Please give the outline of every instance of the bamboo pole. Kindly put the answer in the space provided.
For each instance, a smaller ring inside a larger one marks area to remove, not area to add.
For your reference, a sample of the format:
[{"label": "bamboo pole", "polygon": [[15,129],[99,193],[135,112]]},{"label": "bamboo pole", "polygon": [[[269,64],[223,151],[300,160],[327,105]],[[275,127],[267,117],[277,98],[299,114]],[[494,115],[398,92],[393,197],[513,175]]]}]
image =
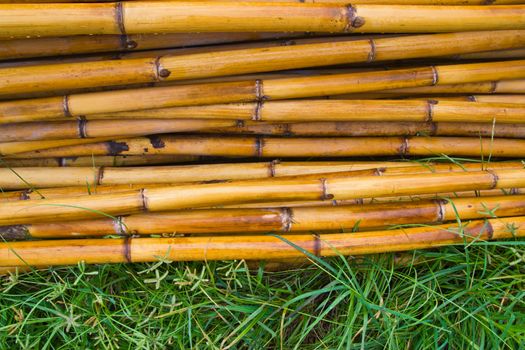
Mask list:
[{"label": "bamboo pole", "polygon": [[365,197],[382,197],[455,191],[479,190],[501,188],[525,187],[525,169],[499,169],[487,171],[411,174],[384,176],[346,176],[340,173],[269,179],[241,180],[219,183],[196,184],[149,188],[145,187],[138,190],[116,193],[77,196],[70,198],[29,200],[0,203],[0,226],[48,221],[82,219],[111,215],[124,215],[143,211],[152,212],[223,205],[276,201],[293,201],[353,199]]},{"label": "bamboo pole", "polygon": [[525,124],[519,124],[460,123],[410,122],[321,122],[287,123],[243,122],[232,128],[226,128],[218,130],[202,130],[201,133],[210,134],[251,135],[311,137],[325,137],[332,136],[343,137],[390,136],[454,136],[510,138],[525,138]]},{"label": "bamboo pole", "polygon": [[384,38],[368,38],[361,40],[328,41],[324,42],[289,46],[258,47],[241,50],[222,51],[218,48],[210,52],[181,55],[162,54],[156,57],[148,53],[146,58],[131,58],[127,59],[14,67],[0,68],[0,95],[86,88],[105,86],[114,86],[193,79],[311,67],[317,67],[353,63],[426,57],[521,47],[525,46],[525,31],[515,30],[493,32],[476,32],[407,36]]},{"label": "bamboo pole", "polygon": [[524,9],[523,5],[481,6],[430,6],[408,5],[361,5],[304,3],[188,2],[167,1],[157,2],[127,2],[79,4],[0,4],[0,30],[5,37],[64,36],[71,35],[104,34],[175,33],[180,32],[290,32],[294,31],[311,32],[344,32],[379,33],[440,32],[486,30],[525,29]]},{"label": "bamboo pole", "polygon": [[21,159],[12,159],[4,158],[2,166],[10,168],[29,167],[66,167],[109,166],[109,167],[124,166],[152,165],[154,164],[161,165],[192,162],[202,160],[202,157],[192,156],[181,156],[159,155],[149,155],[147,156],[118,156],[86,157],[55,158]]},{"label": "bamboo pole", "polygon": [[421,100],[342,100],[309,99],[305,100],[279,101],[263,101],[248,103],[225,104],[202,106],[178,107],[125,112],[105,115],[93,115],[94,119],[116,118],[159,119],[198,118],[246,120],[277,122],[347,121],[384,121],[415,122],[458,122],[481,123],[525,123],[525,104],[485,102],[472,103],[465,101],[456,101],[435,99]]},{"label": "bamboo pole", "polygon": [[111,137],[120,137],[123,133],[127,136],[138,136],[163,133],[172,133],[199,132],[205,130],[220,130],[224,128],[230,128],[238,126],[238,122],[234,120],[213,120],[205,119],[201,120],[197,119],[163,120],[150,119],[146,120],[127,120],[123,123],[117,120],[104,120],[88,121],[84,119],[80,119],[75,121],[63,121],[9,124],[0,125],[0,142],[10,142],[43,140],[80,139],[97,139]]},{"label": "bamboo pole", "polygon": [[[470,5],[497,5],[524,4],[523,0],[495,0],[488,2],[485,0],[355,0],[353,4],[365,4],[404,5]],[[0,0],[0,3],[81,3],[112,2],[109,0]],[[290,3],[296,2],[301,3],[322,3],[343,4],[347,4],[347,0],[267,0],[264,2],[275,3],[283,2]],[[244,0],[244,2],[260,2],[260,0]],[[213,1],[223,2],[226,0],[208,0]],[[129,1],[138,1],[136,0],[126,0]],[[157,1],[166,1],[164,0],[154,0]],[[197,0],[188,0],[192,2]]]},{"label": "bamboo pole", "polygon": [[95,114],[168,107],[243,102],[257,100],[284,99],[332,95],[408,87],[456,84],[492,80],[525,78],[525,60],[456,65],[435,66],[394,70],[286,78],[250,81],[183,85],[89,93],[46,98],[4,102],[0,103],[0,123],[45,120]]},{"label": "bamboo pole", "polygon": [[361,233],[284,235],[279,237],[266,235],[238,236],[160,238],[53,240],[0,243],[0,266],[53,265],[64,265],[75,264],[82,261],[89,264],[100,263],[152,262],[164,258],[172,261],[223,260],[243,259],[250,260],[275,259],[284,259],[304,256],[303,250],[315,256],[359,255],[432,248],[447,245],[516,238],[525,236],[525,217],[511,217],[474,221],[457,227],[453,224],[382,231],[374,231]]},{"label": "bamboo pole", "polygon": [[80,156],[161,154],[168,155],[196,155],[200,156],[277,158],[282,157],[350,157],[393,156],[401,157],[439,155],[445,154],[458,156],[479,157],[509,157],[517,158],[525,156],[525,140],[496,138],[498,139],[467,137],[361,137],[339,138],[286,138],[251,136],[234,137],[230,136],[184,136],[162,135],[151,137],[142,137],[56,148],[30,152],[9,154],[10,158],[39,158]]},{"label": "bamboo pole", "polygon": [[284,33],[171,33],[159,35],[152,34],[108,35],[86,35],[59,37],[5,40],[0,43],[0,60],[67,55],[73,55],[116,51],[121,52],[126,52],[140,50],[208,45],[259,40],[274,39],[286,37],[291,37],[303,34]]},{"label": "bamboo pole", "polygon": [[469,171],[504,169],[521,169],[525,167],[522,162],[511,161],[507,162],[450,164],[408,162],[404,161],[392,162],[348,162],[338,161],[316,162],[288,162],[272,161],[270,162],[244,163],[228,163],[141,167],[102,167],[92,166],[72,168],[42,167],[36,167],[18,168],[14,171],[8,168],[0,168],[0,187],[4,190],[22,189],[32,187],[40,188],[78,186],[84,187],[83,192],[87,192],[85,186],[100,188],[99,186],[117,185],[170,184],[189,182],[210,182],[255,179],[327,173],[350,172],[359,175],[361,170],[371,170],[371,174],[384,175],[411,173]]},{"label": "bamboo pole", "polygon": [[52,149],[52,148],[93,143],[101,142],[106,141],[112,138],[104,138],[78,139],[49,140],[39,141],[28,141],[12,142],[0,143],[0,155],[8,154],[12,154],[26,152],[35,152],[37,153],[41,150]]},{"label": "bamboo pole", "polygon": [[175,234],[180,235],[193,234],[246,233],[260,233],[271,232],[281,234],[307,232],[349,232],[385,228],[392,225],[437,223],[459,219],[463,221],[474,219],[525,215],[525,196],[504,196],[500,197],[470,198],[458,198],[451,200],[442,200],[396,203],[380,203],[364,205],[350,205],[334,207],[313,207],[293,208],[289,207],[262,209],[228,209],[194,210],[144,214],[89,220],[9,226],[0,227],[0,237],[5,240],[45,239],[54,238],[64,239],[111,235],[125,235]]}]

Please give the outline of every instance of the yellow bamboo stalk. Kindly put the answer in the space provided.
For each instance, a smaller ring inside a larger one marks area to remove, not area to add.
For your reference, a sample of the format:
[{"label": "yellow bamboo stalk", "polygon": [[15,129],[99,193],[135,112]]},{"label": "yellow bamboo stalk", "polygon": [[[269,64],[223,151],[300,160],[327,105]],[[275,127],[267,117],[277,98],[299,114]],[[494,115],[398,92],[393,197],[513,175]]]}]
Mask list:
[{"label": "yellow bamboo stalk", "polygon": [[374,231],[361,233],[284,235],[279,237],[266,235],[242,236],[188,237],[166,238],[51,240],[37,241],[0,243],[0,266],[53,265],[66,265],[80,262],[91,263],[115,263],[150,262],[165,258],[173,261],[220,260],[244,259],[249,260],[276,259],[285,259],[305,256],[304,251],[316,256],[360,255],[431,248],[448,245],[506,239],[525,236],[525,217],[511,217],[469,222],[463,226],[453,224],[382,231]]},{"label": "yellow bamboo stalk", "polygon": [[392,225],[441,223],[445,221],[466,220],[485,218],[515,216],[525,215],[525,196],[501,196],[480,198],[458,198],[451,200],[442,200],[396,203],[381,203],[362,205],[349,205],[334,207],[310,207],[296,208],[288,207],[261,209],[225,209],[193,210],[158,213],[140,214],[100,219],[10,226],[0,227],[0,237],[4,240],[43,239],[56,238],[64,239],[94,236],[114,235],[187,234],[250,233],[259,233],[272,232],[282,234],[304,232],[349,232],[385,228]]},{"label": "yellow bamboo stalk", "polygon": [[129,52],[129,51],[207,45],[258,40],[274,39],[285,37],[291,37],[301,34],[284,33],[171,33],[159,35],[152,34],[106,35],[84,35],[60,37],[4,40],[0,44],[0,60],[53,56],[119,51]]},{"label": "yellow bamboo stalk", "polygon": [[525,46],[525,31],[512,30],[493,32],[474,32],[394,37],[390,38],[368,38],[361,40],[330,41],[317,43],[268,47],[264,44],[259,47],[222,51],[220,47],[211,52],[178,55],[162,54],[158,56],[149,53],[145,58],[132,58],[113,60],[14,67],[0,68],[0,95],[109,86],[117,86],[146,83],[183,80],[310,67],[330,66],[331,65],[424,57],[521,47]]},{"label": "yellow bamboo stalk", "polygon": [[0,155],[11,154],[26,152],[34,152],[38,153],[40,150],[44,150],[53,148],[73,145],[77,145],[93,143],[109,140],[112,138],[104,138],[78,139],[51,140],[37,141],[28,141],[12,142],[0,143]]},{"label": "yellow bamboo stalk", "polygon": [[94,115],[92,119],[111,118],[135,118],[139,119],[156,118],[174,119],[183,118],[198,118],[248,120],[276,122],[347,121],[451,122],[488,123],[525,123],[525,104],[486,102],[473,103],[465,101],[456,101],[436,99],[420,100],[345,100],[307,99],[287,101],[262,101],[250,103],[226,104],[202,106],[178,107],[125,112],[105,115]]},{"label": "yellow bamboo stalk", "polygon": [[42,151],[9,154],[11,158],[36,158],[113,155],[141,155],[150,154],[237,157],[333,157],[408,156],[450,155],[474,157],[484,156],[517,158],[525,156],[525,140],[497,138],[497,139],[469,137],[378,137],[322,138],[282,138],[254,136],[233,137],[229,136],[219,137],[161,135],[153,137],[142,137],[41,150]]},{"label": "yellow bamboo stalk", "polygon": [[380,71],[314,76],[222,83],[181,85],[150,88],[121,90],[71,95],[38,99],[4,102],[0,103],[0,123],[4,123],[55,119],[94,114],[180,106],[203,105],[273,99],[277,100],[295,98],[321,96],[399,88],[403,87],[430,86],[440,84],[453,84],[506,79],[525,78],[525,60],[494,62],[458,65],[435,66],[384,71]]},{"label": "yellow bamboo stalk", "polygon": [[0,125],[0,142],[10,142],[44,140],[50,140],[73,139],[77,138],[84,139],[98,139],[110,137],[117,137],[123,134],[127,136],[138,136],[163,133],[192,132],[199,132],[205,130],[222,130],[222,128],[229,128],[236,127],[238,121],[232,120],[211,120],[205,119],[201,120],[197,119],[183,120],[158,120],[154,119],[142,120],[127,120],[123,125],[122,121],[114,120],[105,120],[87,121],[83,118],[75,121],[67,121],[24,123],[8,124]]},{"label": "yellow bamboo stalk", "polygon": [[118,166],[127,166],[148,165],[159,164],[163,165],[168,164],[192,162],[201,160],[201,157],[191,156],[147,155],[149,156],[113,156],[91,157],[52,158],[24,159],[12,159],[4,158],[2,166],[10,168],[29,167],[66,167],[107,166],[111,167]]},{"label": "yellow bamboo stalk", "polygon": [[93,192],[100,190],[100,186],[122,185],[127,186],[149,184],[171,184],[189,182],[209,182],[254,179],[327,173],[352,172],[360,176],[362,170],[371,170],[371,174],[384,175],[411,173],[491,170],[500,169],[521,169],[525,167],[522,162],[499,162],[484,164],[476,163],[454,164],[446,164],[407,162],[340,162],[336,161],[320,162],[288,162],[272,161],[253,163],[230,163],[164,166],[140,167],[100,167],[94,166],[70,168],[48,167],[32,167],[18,168],[14,170],[7,168],[0,168],[0,186],[3,190],[22,189],[30,187],[42,188],[76,186],[82,186],[81,193],[86,193],[86,186],[91,187]]},{"label": "yellow bamboo stalk", "polygon": [[320,32],[354,32],[377,33],[440,32],[486,30],[525,29],[524,5],[481,6],[430,6],[408,5],[361,5],[304,3],[175,2],[171,1],[153,2],[134,1],[130,2],[80,4],[0,4],[0,30],[5,37],[56,36],[95,34],[130,34],[153,33],[202,32],[267,32],[276,31],[289,32],[293,31]]},{"label": "yellow bamboo stalk", "polygon": [[[483,0],[355,0],[353,4],[381,4],[390,5],[394,4],[398,5],[402,4],[407,5],[476,5],[498,5],[523,4],[523,0],[494,0],[490,2]],[[0,3],[78,3],[111,2],[108,0],[29,0],[0,0]],[[290,3],[296,2],[301,3],[321,3],[344,4],[348,3],[344,0],[267,0],[264,2],[277,3],[283,2]],[[243,2],[260,2],[260,0],[246,0]],[[207,0],[212,1],[224,2],[226,0]],[[188,0],[191,1],[201,1],[199,0]],[[138,1],[136,0],[126,0],[129,1]],[[164,0],[154,0],[157,1],[166,1]],[[166,0],[170,2],[174,0]]]},{"label": "yellow bamboo stalk", "polygon": [[223,205],[275,201],[293,201],[353,199],[365,197],[382,197],[455,191],[479,190],[501,188],[525,187],[525,169],[499,169],[498,170],[482,171],[393,175],[389,176],[346,176],[340,173],[270,179],[240,180],[222,183],[184,185],[147,188],[125,192],[78,196],[67,198],[17,201],[0,203],[0,225],[13,225],[45,221],[67,220],[89,218],[105,215],[125,215],[140,211],[152,212]]}]

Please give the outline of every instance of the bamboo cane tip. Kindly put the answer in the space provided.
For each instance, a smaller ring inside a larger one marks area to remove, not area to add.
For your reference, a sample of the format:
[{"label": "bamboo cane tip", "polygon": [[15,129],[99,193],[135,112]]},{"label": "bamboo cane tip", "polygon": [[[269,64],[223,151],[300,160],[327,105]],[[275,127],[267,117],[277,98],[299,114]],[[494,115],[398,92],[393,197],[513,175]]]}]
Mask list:
[{"label": "bamboo cane tip", "polygon": [[10,226],[6,226],[0,227],[0,237],[4,240],[9,241],[20,240],[24,240],[30,238],[30,235],[28,229],[26,225],[14,225]]}]

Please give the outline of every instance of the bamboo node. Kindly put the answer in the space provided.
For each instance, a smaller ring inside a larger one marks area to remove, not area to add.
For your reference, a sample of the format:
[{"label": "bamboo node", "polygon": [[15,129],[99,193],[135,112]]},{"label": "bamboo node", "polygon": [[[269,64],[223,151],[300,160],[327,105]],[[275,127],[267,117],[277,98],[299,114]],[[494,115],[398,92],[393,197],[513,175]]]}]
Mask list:
[{"label": "bamboo node", "polygon": [[155,69],[155,73],[157,80],[165,79],[171,75],[171,71],[167,69],[162,67],[161,60],[162,56],[157,56],[154,62]]},{"label": "bamboo node", "polygon": [[25,191],[20,192],[19,199],[22,200],[29,200],[30,198],[30,193],[33,191],[29,189],[27,190],[23,190]]},{"label": "bamboo node", "polygon": [[260,157],[262,157],[263,156],[264,140],[263,138],[257,137],[256,136],[254,144],[255,152],[255,156]]},{"label": "bamboo node", "polygon": [[268,163],[268,167],[269,177],[275,177],[276,175],[276,165],[280,163],[280,160],[274,160]]},{"label": "bamboo node", "polygon": [[124,21],[124,11],[122,2],[116,2],[115,5],[115,19],[117,23],[120,34],[125,35],[126,35],[126,31]]},{"label": "bamboo node", "polygon": [[261,111],[263,107],[264,103],[264,100],[260,100],[256,102],[253,114],[252,115],[252,120],[255,121],[260,121],[262,120]]},{"label": "bamboo node", "polygon": [[97,185],[101,185],[102,184],[102,180],[104,176],[105,168],[106,167],[101,166],[100,168],[99,166],[96,176],[96,181]]},{"label": "bamboo node", "polygon": [[86,138],[87,136],[86,128],[87,124],[87,121],[85,117],[80,117],[78,120],[78,132],[79,138]]},{"label": "bamboo node", "polygon": [[69,102],[69,95],[64,95],[62,103],[63,111],[64,116],[67,117],[73,117],[73,116],[70,111]]},{"label": "bamboo node", "polygon": [[147,197],[145,193],[146,190],[143,188],[139,190],[139,193],[141,205],[142,211],[147,212],[149,211],[148,205],[148,201]]},{"label": "bamboo node", "polygon": [[115,219],[113,221],[115,232],[117,235],[124,236],[129,236],[127,229],[123,222],[123,217],[119,216],[117,217],[115,217]]},{"label": "bamboo node", "polygon": [[321,242],[320,237],[319,235],[314,233],[313,235],[314,239],[313,246],[313,253],[316,257],[320,257],[321,255]]},{"label": "bamboo node", "polygon": [[335,196],[332,194],[328,193],[328,186],[327,179],[325,178],[321,178],[320,180],[321,184],[321,188],[322,192],[320,199],[323,200],[330,200],[334,199]]},{"label": "bamboo node", "polygon": [[446,209],[445,204],[449,202],[443,199],[437,199],[433,201],[436,205],[437,209],[437,222],[441,222],[444,221],[446,213]]},{"label": "bamboo node", "polygon": [[286,233],[290,232],[292,227],[293,219],[293,213],[292,209],[287,207],[283,207],[282,209],[281,207],[281,216],[282,228],[281,230]]},{"label": "bamboo node", "polygon": [[437,68],[435,66],[431,66],[432,74],[432,85],[434,85],[438,84],[439,80],[439,76]]},{"label": "bamboo node", "polygon": [[434,106],[438,104],[438,101],[430,99],[431,100],[427,100],[427,117],[425,121],[427,122],[431,122],[433,121],[434,107]]},{"label": "bamboo node", "polygon": [[485,170],[490,176],[491,174],[492,180],[491,189],[493,189],[497,188],[498,183],[499,179],[499,176],[492,170]]},{"label": "bamboo node", "polygon": [[0,237],[4,240],[8,241],[21,240],[25,240],[31,238],[29,231],[26,225],[13,225],[11,226],[4,226],[0,227]]},{"label": "bamboo node", "polygon": [[266,96],[264,96],[264,90],[263,81],[260,79],[256,79],[255,82],[255,97],[256,101],[262,101],[266,99]]},{"label": "bamboo node", "polygon": [[401,144],[398,150],[399,155],[402,157],[404,157],[408,155],[409,153],[409,137],[403,137],[402,140]]},{"label": "bamboo node", "polygon": [[509,192],[512,195],[517,195],[521,194],[521,192],[519,188],[511,188]]},{"label": "bamboo node", "polygon": [[363,17],[357,16],[357,12],[355,7],[353,5],[349,4],[345,6],[346,10],[346,17],[347,23],[344,29],[345,32],[349,32],[353,29],[358,28],[364,25],[365,24],[365,20]]},{"label": "bamboo node", "polygon": [[387,169],[384,167],[379,167],[381,168],[376,168],[374,171],[374,175],[378,176],[382,176],[383,174]]},{"label": "bamboo node", "polygon": [[131,243],[132,237],[130,236],[128,236],[124,238],[123,247],[123,254],[125,259],[128,263],[132,263],[131,252]]},{"label": "bamboo node", "polygon": [[468,96],[467,97],[468,101],[473,102],[477,102],[477,100],[476,96],[472,95]]},{"label": "bamboo node", "polygon": [[498,83],[497,81],[491,81],[490,83],[491,85],[489,93],[493,94],[494,93],[497,91]]},{"label": "bamboo node", "polygon": [[375,60],[376,52],[376,47],[375,42],[373,39],[369,39],[370,49],[370,51],[367,59],[367,63],[370,63],[374,61]]}]

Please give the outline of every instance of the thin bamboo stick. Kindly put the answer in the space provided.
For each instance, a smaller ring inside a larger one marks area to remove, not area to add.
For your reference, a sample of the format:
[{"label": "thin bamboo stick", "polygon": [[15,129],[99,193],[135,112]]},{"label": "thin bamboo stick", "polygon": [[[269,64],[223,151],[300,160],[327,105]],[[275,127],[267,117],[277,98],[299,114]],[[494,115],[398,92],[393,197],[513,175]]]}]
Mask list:
[{"label": "thin bamboo stick", "polygon": [[498,169],[521,169],[525,166],[520,162],[499,162],[484,164],[478,163],[446,164],[408,162],[340,162],[336,161],[320,162],[288,162],[273,161],[253,163],[229,163],[142,167],[79,167],[75,168],[39,167],[18,168],[14,171],[8,168],[0,168],[0,186],[3,190],[22,189],[32,187],[41,188],[75,186],[83,186],[83,193],[87,191],[86,186],[100,188],[99,186],[116,185],[171,184],[189,182],[209,182],[254,179],[327,173],[348,172],[355,172],[359,175],[361,170],[371,170],[372,174],[383,175],[410,173],[491,170]]},{"label": "thin bamboo stick", "polygon": [[374,229],[385,228],[391,225],[440,223],[444,221],[467,220],[485,218],[525,215],[525,196],[504,196],[502,197],[468,198],[458,198],[451,200],[442,200],[396,203],[385,203],[362,205],[350,205],[334,207],[321,207],[293,208],[289,207],[262,209],[227,209],[195,210],[144,214],[89,220],[9,226],[0,227],[0,237],[5,240],[44,239],[55,238],[64,239],[111,235],[187,234],[252,233],[272,232],[281,234],[303,232],[353,232]]},{"label": "thin bamboo stick", "polygon": [[10,154],[10,158],[39,158],[102,155],[141,155],[150,154],[234,157],[269,157],[273,158],[284,157],[326,157],[417,156],[440,155],[444,154],[473,157],[512,157],[517,158],[525,156],[525,140],[496,138],[498,139],[467,137],[366,137],[344,138],[283,138],[252,136],[233,137],[229,136],[217,137],[160,135],[153,137],[144,137],[63,147],[31,152]]},{"label": "thin bamboo stick", "polygon": [[0,43],[0,60],[67,55],[73,55],[93,53],[119,51],[130,52],[128,51],[207,45],[258,40],[273,39],[296,36],[303,34],[283,33],[177,33],[157,35],[153,34],[119,35],[91,35],[42,38],[5,40]]},{"label": "thin bamboo stick", "polygon": [[222,183],[183,185],[151,188],[145,187],[139,190],[117,193],[78,196],[70,198],[17,201],[0,203],[0,225],[14,225],[44,221],[69,220],[111,215],[124,215],[142,211],[152,212],[223,205],[275,201],[293,201],[353,199],[365,197],[380,197],[432,193],[447,191],[461,191],[519,187],[525,187],[525,169],[499,169],[488,171],[457,172],[443,173],[408,174],[385,176],[346,176],[339,173],[271,179],[241,180]]},{"label": "thin bamboo stick", "polygon": [[96,34],[130,34],[153,33],[202,32],[289,32],[293,31],[312,32],[348,32],[377,33],[440,32],[486,30],[525,29],[524,5],[479,6],[368,5],[326,4],[235,2],[174,2],[170,1],[154,2],[133,1],[129,2],[78,4],[0,4],[0,30],[5,37],[58,36]]},{"label": "thin bamboo stick", "polygon": [[168,164],[192,162],[201,160],[201,157],[193,156],[181,156],[159,155],[149,155],[147,156],[117,156],[87,157],[55,158],[23,159],[12,159],[4,158],[1,166],[10,168],[29,167],[66,167],[107,166],[111,167],[120,166],[128,166],[147,165],[158,164],[163,165]]},{"label": "thin bamboo stick", "polygon": [[455,101],[435,99],[421,100],[343,100],[310,99],[306,100],[278,101],[262,101],[250,103],[226,104],[202,106],[178,107],[140,111],[123,112],[106,115],[92,116],[96,119],[103,118],[136,118],[140,119],[157,118],[175,119],[179,118],[253,120],[257,121],[280,122],[344,121],[368,121],[433,122],[458,122],[481,123],[525,123],[525,104],[521,104],[486,102],[473,103],[465,101]]},{"label": "thin bamboo stick", "polygon": [[146,58],[133,58],[113,60],[14,67],[0,69],[0,95],[108,86],[119,86],[135,84],[193,79],[240,74],[343,64],[424,57],[521,47],[525,46],[525,31],[512,30],[493,32],[474,32],[394,37],[390,38],[368,38],[361,40],[330,41],[317,43],[288,46],[262,47],[248,48],[243,50],[219,51],[221,47],[211,52],[182,55],[163,54],[156,57],[148,53]]},{"label": "thin bamboo stick", "polygon": [[454,59],[464,60],[477,59],[487,59],[491,60],[498,59],[508,59],[525,58],[525,48],[517,48],[519,49],[499,50],[481,52],[465,54],[461,54],[454,56]]},{"label": "thin bamboo stick", "polygon": [[164,258],[172,261],[219,260],[245,259],[250,260],[275,259],[284,259],[304,256],[304,251],[316,256],[359,255],[430,248],[448,245],[506,239],[525,236],[525,217],[511,217],[474,221],[458,226],[449,224],[426,227],[421,227],[393,230],[364,232],[360,233],[285,235],[279,237],[266,235],[258,236],[229,236],[161,238],[53,240],[0,243],[0,266],[51,265],[62,265],[75,264],[82,261],[89,264],[98,263],[152,262]]},{"label": "thin bamboo stick", "polygon": [[[471,5],[498,5],[523,4],[523,0],[494,0],[490,2],[483,0],[355,0],[353,4],[370,4],[401,5],[399,4],[408,5]],[[0,3],[79,3],[112,2],[109,0],[0,0]],[[322,3],[343,4],[347,4],[346,0],[267,0],[264,2],[275,3],[283,2],[290,3],[296,2],[301,3]],[[246,0],[243,2],[260,2],[260,0]],[[226,0],[208,0],[213,1],[223,2]],[[129,1],[138,1],[136,0],[126,0]],[[174,0],[166,0],[170,2]],[[154,0],[157,1],[164,1],[162,0]],[[198,1],[196,0],[188,0],[191,1]]]},{"label": "thin bamboo stick", "polygon": [[277,100],[295,98],[332,95],[408,87],[466,83],[493,80],[525,78],[525,60],[456,65],[435,66],[395,70],[287,78],[225,83],[183,85],[89,93],[19,101],[0,102],[0,123],[4,123],[56,119],[94,114],[180,106],[203,105],[273,99]]}]

